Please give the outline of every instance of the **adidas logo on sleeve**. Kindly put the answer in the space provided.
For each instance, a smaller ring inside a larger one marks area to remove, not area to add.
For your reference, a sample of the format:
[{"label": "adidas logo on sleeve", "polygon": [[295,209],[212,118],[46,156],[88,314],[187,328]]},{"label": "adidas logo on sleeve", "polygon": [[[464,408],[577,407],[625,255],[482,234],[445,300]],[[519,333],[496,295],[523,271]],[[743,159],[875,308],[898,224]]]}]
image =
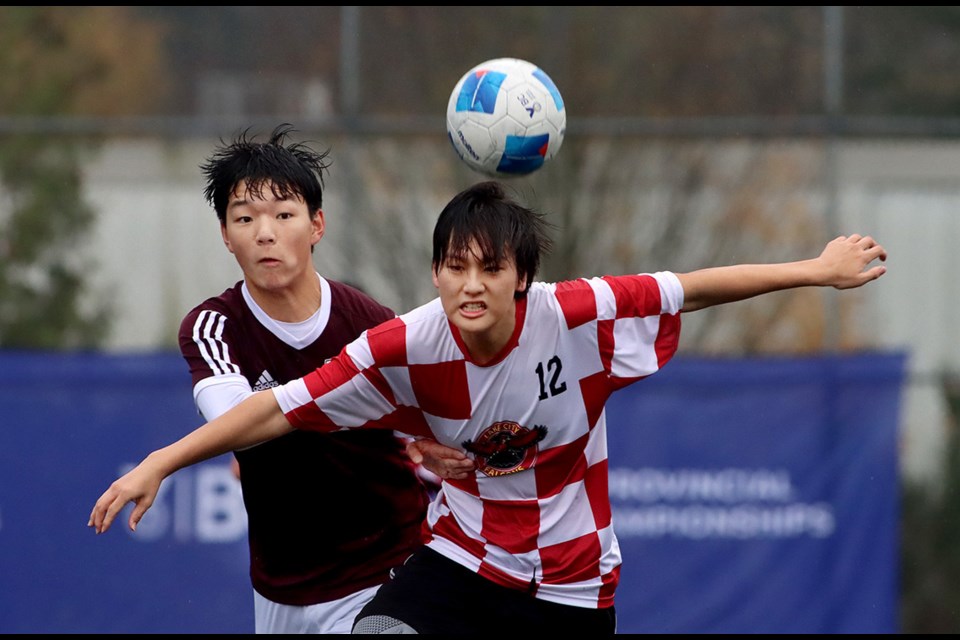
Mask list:
[{"label": "adidas logo on sleeve", "polygon": [[254,392],[260,391],[279,386],[279,383],[274,380],[274,379],[268,371],[264,370],[253,387]]}]

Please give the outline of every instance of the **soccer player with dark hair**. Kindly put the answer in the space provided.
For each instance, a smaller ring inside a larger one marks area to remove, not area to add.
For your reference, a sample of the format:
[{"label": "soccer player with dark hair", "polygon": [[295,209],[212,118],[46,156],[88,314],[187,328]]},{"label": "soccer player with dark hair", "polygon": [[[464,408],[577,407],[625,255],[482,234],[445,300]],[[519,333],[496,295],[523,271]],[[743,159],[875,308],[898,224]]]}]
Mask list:
[{"label": "soccer player with dark hair", "polygon": [[[327,154],[290,140],[291,126],[283,124],[263,142],[244,132],[229,144],[220,144],[201,167],[206,180],[205,197],[218,216],[223,241],[242,269],[243,279],[232,287],[196,306],[182,321],[178,341],[193,378],[195,405],[206,420],[213,420],[254,393],[302,377],[334,356],[364,331],[394,317],[395,313],[355,288],[317,274],[311,254],[326,230],[322,207],[323,175],[330,163]],[[387,428],[327,434],[297,430],[273,441],[234,451],[249,523],[250,575],[254,590],[255,630],[259,633],[349,633],[357,611],[370,599],[389,573],[421,545],[421,528],[429,498],[404,450],[406,441]],[[473,466],[462,453],[425,440],[413,445],[432,471],[453,476]]]},{"label": "soccer player with dark hair", "polygon": [[412,435],[430,435],[442,444],[462,448],[476,461],[476,470],[463,479],[447,479],[427,511],[427,545],[413,555],[358,616],[353,633],[614,633],[616,628],[614,601],[621,559],[613,528],[607,487],[606,400],[615,391],[659,371],[677,351],[682,313],[800,286],[859,287],[884,275],[885,267],[870,263],[886,259],[886,251],[869,236],[840,236],[829,242],[817,258],[785,263],[732,265],[683,273],[662,272],[543,283],[534,281],[542,252],[550,246],[543,217],[507,196],[499,183],[485,181],[460,193],[442,210],[435,228],[432,271],[438,299],[367,331],[327,365],[267,393],[255,394],[235,409],[168,446],[151,453],[138,467],[113,483],[95,504],[88,524],[103,533],[128,502],[136,502],[128,524],[134,527],[155,497],[163,479],[180,468],[221,453],[296,431],[337,432],[378,422],[403,423]]}]

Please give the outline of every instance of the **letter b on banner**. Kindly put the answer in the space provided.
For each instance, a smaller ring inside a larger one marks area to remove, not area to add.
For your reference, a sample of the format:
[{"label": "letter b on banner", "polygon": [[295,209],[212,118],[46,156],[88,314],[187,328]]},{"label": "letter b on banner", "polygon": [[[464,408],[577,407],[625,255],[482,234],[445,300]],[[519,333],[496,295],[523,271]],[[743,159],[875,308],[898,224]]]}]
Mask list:
[{"label": "letter b on banner", "polygon": [[[180,543],[233,543],[245,538],[248,524],[239,482],[228,465],[221,463],[208,463],[180,470],[164,480],[154,504],[141,521],[135,534],[127,529],[133,539],[143,542],[153,542],[171,538]],[[127,506],[118,522],[125,526],[132,506]],[[120,473],[128,471],[134,465],[126,465]]]}]

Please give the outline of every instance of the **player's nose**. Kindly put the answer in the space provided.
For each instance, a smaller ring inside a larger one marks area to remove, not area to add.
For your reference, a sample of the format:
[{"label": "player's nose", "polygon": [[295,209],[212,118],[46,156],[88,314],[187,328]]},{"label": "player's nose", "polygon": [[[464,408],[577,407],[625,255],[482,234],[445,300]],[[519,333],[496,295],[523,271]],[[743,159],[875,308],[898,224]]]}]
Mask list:
[{"label": "player's nose", "polygon": [[276,240],[276,234],[272,224],[262,221],[256,225],[256,240],[258,244],[273,244]]},{"label": "player's nose", "polygon": [[478,292],[482,291],[484,286],[482,276],[481,278],[482,273],[476,269],[468,269],[465,274],[465,278],[464,287],[467,292]]}]

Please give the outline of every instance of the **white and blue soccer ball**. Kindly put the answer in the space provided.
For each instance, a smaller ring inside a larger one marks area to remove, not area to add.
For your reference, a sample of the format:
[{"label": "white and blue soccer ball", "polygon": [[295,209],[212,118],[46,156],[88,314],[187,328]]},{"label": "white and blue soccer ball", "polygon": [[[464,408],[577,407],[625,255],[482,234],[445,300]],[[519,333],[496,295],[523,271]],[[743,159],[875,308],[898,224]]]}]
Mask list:
[{"label": "white and blue soccer ball", "polygon": [[446,123],[450,142],[458,155],[471,169],[486,175],[499,178],[526,175],[537,170],[558,153],[565,135],[566,115],[563,100],[557,87],[544,71],[530,62],[514,58],[500,58],[487,61],[472,68],[455,85],[447,106]]}]

